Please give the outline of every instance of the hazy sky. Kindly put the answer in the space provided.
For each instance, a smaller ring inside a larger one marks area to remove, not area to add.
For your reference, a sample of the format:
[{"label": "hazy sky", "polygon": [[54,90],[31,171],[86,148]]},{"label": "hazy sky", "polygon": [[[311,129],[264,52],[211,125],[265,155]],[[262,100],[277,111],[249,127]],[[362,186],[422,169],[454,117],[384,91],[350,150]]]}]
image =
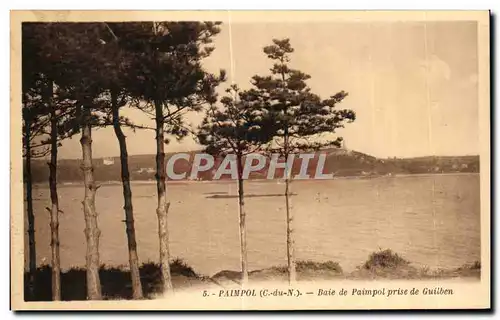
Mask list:
[{"label": "hazy sky", "polygon": [[[338,23],[327,22],[293,23],[241,23],[225,24],[214,42],[216,50],[205,62],[206,69],[214,72],[222,68],[227,70],[229,80],[221,86],[223,90],[233,81],[245,89],[250,86],[250,78],[255,74],[267,74],[272,62],[261,52],[264,46],[270,44],[272,39],[288,37],[295,50],[292,56],[291,66],[311,75],[309,84],[313,91],[325,98],[341,90],[347,91],[349,95],[338,107],[356,110],[357,118],[355,122],[338,131],[338,135],[343,136],[348,148],[380,157],[394,156],[405,157],[428,155],[459,155],[479,153],[477,72],[477,22],[368,22]],[[98,129],[93,134],[94,157],[119,156],[119,149],[112,128]],[[131,132],[126,131],[129,154],[155,154],[154,131]],[[81,158],[80,140],[76,137],[65,142],[59,153],[62,158]],[[194,141],[189,138],[181,143],[173,142],[166,148],[168,152],[190,150],[197,147]],[[127,115],[142,124],[154,125],[152,121],[142,114],[128,111]],[[190,120],[194,125],[201,119],[201,115],[190,115]]]}]

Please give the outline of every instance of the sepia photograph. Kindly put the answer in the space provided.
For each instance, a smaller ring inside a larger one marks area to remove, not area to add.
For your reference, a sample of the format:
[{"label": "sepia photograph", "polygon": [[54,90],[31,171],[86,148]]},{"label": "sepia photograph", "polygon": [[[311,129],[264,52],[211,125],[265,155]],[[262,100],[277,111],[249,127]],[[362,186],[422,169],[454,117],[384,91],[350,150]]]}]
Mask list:
[{"label": "sepia photograph", "polygon": [[489,11],[300,12],[186,11],[11,11],[11,287],[12,309],[264,310],[421,309],[490,309],[490,92]]}]

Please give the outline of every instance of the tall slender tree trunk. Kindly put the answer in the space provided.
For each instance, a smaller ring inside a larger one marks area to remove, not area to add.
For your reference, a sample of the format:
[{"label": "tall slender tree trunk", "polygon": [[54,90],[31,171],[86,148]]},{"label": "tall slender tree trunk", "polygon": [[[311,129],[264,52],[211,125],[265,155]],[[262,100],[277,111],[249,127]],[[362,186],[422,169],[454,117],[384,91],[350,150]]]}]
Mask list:
[{"label": "tall slender tree trunk", "polygon": [[119,120],[119,108],[117,105],[117,99],[116,95],[113,91],[111,94],[112,105],[113,127],[119,143],[120,152],[121,174],[123,189],[124,205],[126,229],[128,243],[129,261],[134,299],[142,299],[143,295],[139,269],[139,261],[138,256],[134,222],[132,199],[132,194],[130,182],[130,177],[128,163],[128,155],[126,142],[126,138],[121,128]]},{"label": "tall slender tree trunk", "polygon": [[165,165],[164,136],[164,122],[163,107],[161,101],[155,101],[156,121],[156,141],[157,145],[156,162],[157,197],[158,201],[158,205],[156,211],[158,219],[158,228],[160,252],[160,261],[162,277],[163,291],[166,292],[170,292],[173,290],[171,278],[169,262],[170,258],[169,248],[168,219],[168,212],[170,203],[167,203],[166,184],[166,169]]},{"label": "tall slender tree trunk", "polygon": [[285,148],[285,195],[286,208],[287,228],[287,248],[288,270],[288,280],[290,285],[294,284],[296,280],[296,263],[294,253],[295,242],[294,241],[293,214],[290,207],[290,182],[291,170],[293,169],[288,167],[289,146],[288,125],[285,130],[284,144]]},{"label": "tall slender tree trunk", "polygon": [[244,187],[242,161],[243,160],[241,155],[237,155],[238,179],[238,186],[239,208],[239,220],[240,242],[240,246],[241,254],[240,258],[241,260],[242,282],[242,286],[245,286],[248,282],[248,263],[247,252],[246,229],[246,216],[244,206]]},{"label": "tall slender tree trunk", "polygon": [[82,147],[82,153],[83,159],[82,164],[82,168],[84,175],[84,179],[85,193],[83,203],[84,214],[86,227],[84,231],[86,236],[87,245],[86,260],[87,299],[92,300],[98,300],[102,299],[102,295],[99,274],[100,261],[99,254],[99,243],[100,231],[98,227],[98,215],[95,208],[95,196],[97,188],[94,179],[92,156],[92,140],[91,135],[90,112],[88,105],[84,105],[82,131],[80,142]]},{"label": "tall slender tree trunk", "polygon": [[58,137],[56,112],[55,107],[52,102],[53,89],[53,85],[52,81],[49,81],[47,91],[47,102],[50,109],[51,137],[51,159],[48,164],[49,168],[49,182],[51,203],[50,218],[51,240],[51,244],[52,294],[52,298],[55,302],[61,300],[60,265],[60,254],[59,231],[59,209],[57,187],[57,166],[58,148],[57,137]]},{"label": "tall slender tree trunk", "polygon": [[289,198],[290,196],[290,182],[288,176],[285,180],[285,198],[286,204],[287,226],[287,247],[288,269],[288,276],[289,284],[293,284],[296,280],[296,263],[294,253],[294,249],[295,245],[293,231],[294,231],[293,226],[293,216],[291,211]]},{"label": "tall slender tree trunk", "polygon": [[[290,196],[290,180],[291,172],[292,168],[288,168],[288,157],[290,153],[289,127],[288,116],[288,108],[285,103],[284,112],[285,118],[286,120],[284,128],[284,145],[285,167],[285,199],[286,205],[287,227],[287,248],[288,270],[288,276],[289,284],[292,285],[296,280],[296,263],[294,253],[293,218],[292,212],[291,212],[289,196]],[[281,71],[282,80],[282,84],[285,89],[285,72]],[[285,63],[284,57],[281,57],[280,61],[282,65]]]},{"label": "tall slender tree trunk", "polygon": [[26,115],[25,122],[25,138],[26,160],[25,174],[26,186],[26,193],[27,211],[28,225],[27,234],[28,232],[29,255],[29,294],[30,298],[34,298],[35,288],[36,260],[35,231],[35,219],[33,211],[32,186],[31,157],[31,147],[30,143],[31,135],[31,119]]}]

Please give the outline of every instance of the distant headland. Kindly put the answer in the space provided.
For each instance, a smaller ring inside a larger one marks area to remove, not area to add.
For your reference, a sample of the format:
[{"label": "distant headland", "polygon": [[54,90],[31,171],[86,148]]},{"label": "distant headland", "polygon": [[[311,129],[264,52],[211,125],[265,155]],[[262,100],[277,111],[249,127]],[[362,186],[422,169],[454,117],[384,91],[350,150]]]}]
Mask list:
[{"label": "distant headland", "polygon": [[[479,173],[479,155],[465,156],[430,156],[410,158],[378,158],[353,150],[332,148],[319,151],[317,152],[327,154],[324,170],[325,175],[331,173],[336,177],[369,177],[415,174],[464,173]],[[155,155],[131,155],[129,159],[130,176],[132,181],[155,181]],[[120,181],[120,157],[108,157],[106,158],[95,158],[93,162],[96,181]],[[77,182],[82,181],[83,177],[80,167],[82,161],[78,159],[60,159],[58,165],[58,182]],[[46,160],[39,159],[32,162],[33,182],[43,182],[48,181],[49,172]],[[175,161],[174,172],[182,173],[190,171],[195,154],[203,151],[190,151],[191,161]],[[250,174],[249,179],[263,179],[267,178],[268,162],[264,168]],[[199,173],[197,180],[213,180],[214,170]],[[298,174],[300,170],[301,160],[297,158],[292,169],[292,175]],[[220,179],[230,179],[231,175],[223,175]],[[174,153],[169,153],[165,156],[168,160]],[[216,165],[222,161],[222,157],[216,159]],[[312,165],[310,170],[314,170],[316,165]],[[317,157],[310,162],[317,161]]]}]

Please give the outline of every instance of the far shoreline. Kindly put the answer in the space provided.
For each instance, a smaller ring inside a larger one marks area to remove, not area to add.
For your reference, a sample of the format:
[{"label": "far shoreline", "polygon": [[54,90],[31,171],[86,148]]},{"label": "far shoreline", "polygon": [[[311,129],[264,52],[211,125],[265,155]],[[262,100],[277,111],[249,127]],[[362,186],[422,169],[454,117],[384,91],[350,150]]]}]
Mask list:
[{"label": "far shoreline", "polygon": [[[400,178],[419,177],[442,176],[463,176],[480,175],[480,172],[451,172],[447,173],[427,173],[401,174],[364,176],[360,175],[354,176],[338,176],[331,179],[321,179],[317,180],[313,179],[292,179],[292,183],[306,183],[330,181],[341,180],[362,180],[383,179]],[[230,184],[238,182],[234,179],[210,180],[192,180],[185,179],[181,180],[168,180],[166,185],[179,185],[202,184]],[[274,183],[278,184],[283,183],[283,179],[246,179],[246,183]],[[84,182],[76,181],[60,182],[57,184],[61,187],[82,187]],[[132,180],[131,185],[152,185],[156,184],[156,180]],[[108,186],[121,185],[123,181],[95,181],[100,186]],[[33,187],[42,188],[48,188],[48,181],[42,182],[33,183]]]}]

